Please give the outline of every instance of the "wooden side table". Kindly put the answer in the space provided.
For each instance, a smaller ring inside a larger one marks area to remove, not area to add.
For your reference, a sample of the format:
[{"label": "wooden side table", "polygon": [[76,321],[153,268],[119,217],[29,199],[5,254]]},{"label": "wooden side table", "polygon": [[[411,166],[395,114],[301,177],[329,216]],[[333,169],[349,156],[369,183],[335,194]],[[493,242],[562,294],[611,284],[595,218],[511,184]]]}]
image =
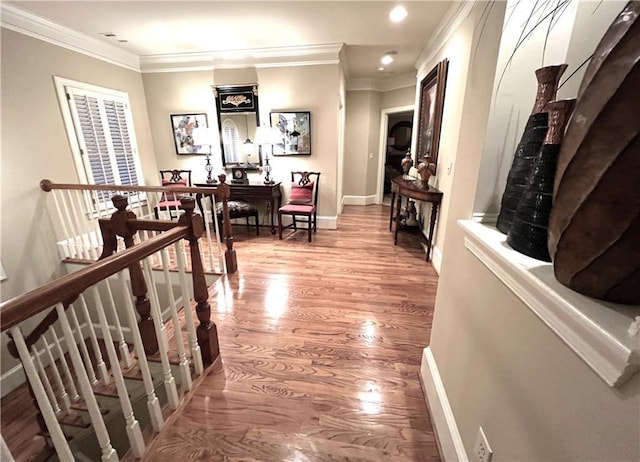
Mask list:
[{"label": "wooden side table", "polygon": [[[396,222],[394,237],[394,245],[397,245],[397,239],[398,233],[401,227],[400,221],[401,215],[401,205],[403,197],[420,201],[431,203],[432,205],[427,243],[426,260],[430,261],[433,242],[433,235],[437,218],[438,210],[442,200],[443,193],[437,189],[418,179],[406,176],[399,176],[391,180],[392,193],[389,230],[392,231],[392,222]],[[397,213],[394,218],[394,208]]]}]

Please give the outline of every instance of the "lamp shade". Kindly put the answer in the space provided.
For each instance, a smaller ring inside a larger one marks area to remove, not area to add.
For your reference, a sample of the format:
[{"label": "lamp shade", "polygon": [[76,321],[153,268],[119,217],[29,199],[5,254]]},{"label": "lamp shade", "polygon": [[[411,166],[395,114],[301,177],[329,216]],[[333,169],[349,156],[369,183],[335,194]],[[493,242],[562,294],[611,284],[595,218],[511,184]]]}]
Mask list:
[{"label": "lamp shade", "polygon": [[273,127],[263,126],[259,126],[256,131],[256,143],[260,145],[271,145],[281,143],[281,137],[280,132],[277,128]]},{"label": "lamp shade", "polygon": [[205,145],[211,146],[217,143],[217,140],[215,139],[214,130],[210,128],[199,127],[193,129],[192,133],[192,137],[194,145],[207,146]]}]

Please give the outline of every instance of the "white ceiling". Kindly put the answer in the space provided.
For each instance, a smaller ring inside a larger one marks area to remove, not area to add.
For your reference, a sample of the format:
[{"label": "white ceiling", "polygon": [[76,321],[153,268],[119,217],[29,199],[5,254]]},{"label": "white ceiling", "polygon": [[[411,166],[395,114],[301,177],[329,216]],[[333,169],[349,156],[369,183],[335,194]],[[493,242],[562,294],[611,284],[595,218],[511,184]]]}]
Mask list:
[{"label": "white ceiling", "polygon": [[[277,56],[281,52],[291,54],[297,49],[309,49],[344,44],[346,68],[349,79],[373,78],[382,79],[415,71],[414,64],[419,54],[437,30],[442,19],[454,1],[409,1],[405,2],[373,1],[197,1],[4,1],[4,5],[11,5],[57,25],[62,26],[136,55],[143,61],[163,58],[164,62],[177,61],[186,53],[194,54],[213,53],[220,57],[222,51],[227,60],[241,59],[255,49]],[[410,13],[403,23],[395,24],[388,20],[388,12],[401,2]],[[396,60],[382,72],[378,71],[381,56],[388,50],[397,50]],[[107,38],[100,34],[107,32],[114,33],[117,37]],[[128,40],[124,44],[117,40]]]}]

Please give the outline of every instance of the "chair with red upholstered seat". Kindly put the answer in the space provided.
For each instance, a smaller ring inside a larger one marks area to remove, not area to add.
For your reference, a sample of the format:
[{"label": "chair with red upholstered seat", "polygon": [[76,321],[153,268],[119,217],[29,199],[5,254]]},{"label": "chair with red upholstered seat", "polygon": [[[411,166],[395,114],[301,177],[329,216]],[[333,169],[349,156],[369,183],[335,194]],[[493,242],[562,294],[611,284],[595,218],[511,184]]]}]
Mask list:
[{"label": "chair with red upholstered seat", "polygon": [[[297,217],[303,217],[307,218],[301,222],[307,223],[308,241],[311,242],[311,231],[316,232],[317,228],[317,206],[320,172],[291,172],[291,177],[292,183],[290,197],[286,205],[285,205],[278,210],[279,226],[279,238],[283,239],[282,233],[284,229],[292,228],[297,231]],[[282,227],[282,215],[288,215],[292,217],[292,224]]]},{"label": "chair with red upholstered seat", "polygon": [[[160,174],[163,187],[191,187],[191,170],[160,170]],[[180,193],[167,192],[169,193],[163,193],[161,198],[154,208],[155,219],[159,219],[159,211],[168,211],[171,219],[177,218],[180,207]]]}]

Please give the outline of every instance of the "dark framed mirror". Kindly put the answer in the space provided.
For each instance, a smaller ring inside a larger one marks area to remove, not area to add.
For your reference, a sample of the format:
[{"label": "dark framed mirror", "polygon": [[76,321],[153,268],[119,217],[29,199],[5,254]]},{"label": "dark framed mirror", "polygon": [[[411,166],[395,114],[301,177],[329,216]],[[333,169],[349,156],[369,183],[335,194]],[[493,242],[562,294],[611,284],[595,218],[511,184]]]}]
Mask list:
[{"label": "dark framed mirror", "polygon": [[240,166],[248,170],[255,169],[262,165],[261,151],[256,143],[256,130],[260,124],[259,113],[258,84],[250,85],[229,85],[213,87],[215,98],[223,166],[227,167]]},{"label": "dark framed mirror", "polygon": [[416,162],[434,163],[434,172],[437,167],[439,143],[443,111],[446,81],[448,66],[448,60],[445,59],[437,64],[421,82],[417,146]]},{"label": "dark framed mirror", "polygon": [[408,121],[400,121],[393,125],[389,131],[389,138],[394,141],[390,146],[395,149],[399,151],[406,151],[410,148],[411,144],[412,128],[412,122]]}]

